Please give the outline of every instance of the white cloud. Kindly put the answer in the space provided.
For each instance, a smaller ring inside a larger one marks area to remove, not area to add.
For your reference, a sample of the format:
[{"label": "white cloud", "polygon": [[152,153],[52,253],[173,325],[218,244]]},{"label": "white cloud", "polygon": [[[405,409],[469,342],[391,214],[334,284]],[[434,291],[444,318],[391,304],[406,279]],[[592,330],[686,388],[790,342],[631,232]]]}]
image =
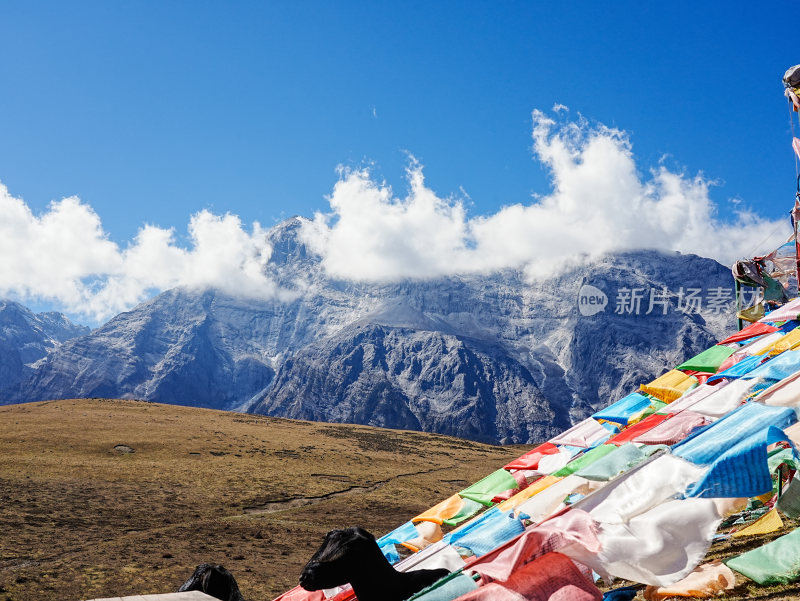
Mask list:
[{"label": "white cloud", "polygon": [[244,230],[238,217],[229,214],[218,216],[204,210],[192,216],[189,224],[190,248],[178,247],[172,230],[150,225],[143,226],[133,241],[124,250],[109,240],[95,211],[75,197],[52,202],[46,212],[39,216],[34,215],[24,202],[10,195],[6,187],[0,183],[0,258],[0,295],[55,303],[68,312],[95,321],[101,321],[140,302],[156,292],[180,285],[191,287],[214,286],[238,295],[269,298],[281,292],[263,273],[271,252],[265,231],[256,222],[249,233]]},{"label": "white cloud", "polygon": [[[566,263],[616,250],[650,248],[696,253],[728,263],[740,256],[768,250],[779,245],[789,234],[789,223],[768,221],[740,208],[731,221],[721,221],[709,193],[710,182],[701,174],[691,176],[668,169],[662,161],[645,175],[637,169],[630,142],[625,132],[590,123],[580,117],[570,120],[568,108],[557,105],[553,113],[561,122],[534,110],[532,139],[536,158],[550,171],[551,191],[529,203],[508,205],[492,215],[468,216],[466,196],[441,198],[425,184],[422,167],[412,156],[407,172],[408,194],[401,198],[384,182],[376,181],[368,169],[342,170],[329,198],[330,213],[319,213],[301,229],[308,244],[321,255],[324,268],[335,277],[366,281],[386,281],[518,268],[532,277],[548,275]],[[43,214],[35,216],[23,200],[13,197],[0,183],[0,296],[49,303],[71,314],[99,322],[163,290],[180,285],[195,287],[215,286],[235,294],[258,298],[289,298],[264,272],[271,253],[266,231],[257,222],[247,231],[238,217],[201,211],[190,217],[188,248],[177,244],[174,230],[146,224],[124,248],[109,239],[95,210],[74,196],[53,202]]]},{"label": "white cloud", "polygon": [[[329,199],[331,213],[318,213],[304,231],[306,239],[323,257],[323,266],[335,277],[370,281],[386,281],[404,278],[425,278],[457,273],[487,272],[504,268],[524,268],[531,277],[550,274],[566,262],[617,250],[651,248],[701,254],[728,264],[745,253],[777,247],[791,231],[787,223],[766,220],[741,209],[732,221],[722,222],[709,195],[710,181],[700,174],[694,176],[673,172],[662,164],[643,176],[637,169],[629,139],[623,131],[589,123],[583,118],[557,123],[540,111],[533,111],[533,146],[536,156],[549,170],[553,190],[531,203],[508,205],[493,215],[468,217],[460,198],[439,198],[424,182],[422,166],[413,161],[408,170],[409,194],[399,199],[388,185],[374,180],[367,169],[343,171]],[[556,113],[567,113],[566,107],[557,106]]]},{"label": "white cloud", "polygon": [[[402,200],[394,198],[390,187],[374,183],[367,169],[343,172],[329,199],[333,214],[325,215],[318,213],[313,221],[305,226],[304,233],[309,244],[324,257],[323,264],[331,274],[347,278],[378,281],[405,278],[420,278],[433,277],[452,272],[453,266],[447,261],[466,250],[464,246],[468,236],[465,209],[460,201],[439,199],[424,183],[421,166],[413,161],[407,172],[410,188],[410,195]],[[330,226],[331,218],[336,222]]]}]

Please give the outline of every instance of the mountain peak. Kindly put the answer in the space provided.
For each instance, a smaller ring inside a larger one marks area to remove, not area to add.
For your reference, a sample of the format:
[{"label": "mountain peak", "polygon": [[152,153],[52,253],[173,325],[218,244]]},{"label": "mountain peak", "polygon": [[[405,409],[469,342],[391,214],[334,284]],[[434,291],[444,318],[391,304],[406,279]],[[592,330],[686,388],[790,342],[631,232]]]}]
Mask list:
[{"label": "mountain peak", "polygon": [[[244,407],[285,417],[368,423],[390,427],[413,428],[495,442],[516,443],[541,441],[620,397],[724,337],[734,326],[733,314],[704,309],[701,314],[686,314],[676,305],[682,288],[710,290],[732,284],[729,269],[712,260],[689,255],[631,251],[564,268],[552,277],[530,282],[517,270],[386,284],[350,283],[328,277],[302,241],[301,231],[307,220],[292,218],[274,226],[269,233],[274,250],[268,269],[277,281],[291,283],[304,276],[309,283],[290,298],[244,299],[216,290],[172,289],[120,315],[88,335],[62,344],[29,369],[17,388],[0,402],[94,396],[121,397],[225,409]],[[605,301],[599,311],[579,311],[584,287]],[[640,302],[635,307],[619,304],[635,288]]]},{"label": "mountain peak", "polygon": [[300,232],[304,225],[310,223],[308,219],[298,216],[294,216],[275,225],[269,230],[268,239],[272,248],[272,254],[270,258],[270,265],[281,266],[293,263],[303,263],[309,261],[313,255],[302,240]]},{"label": "mountain peak", "polygon": [[90,333],[90,328],[73,324],[63,314],[50,312],[35,314],[31,310],[16,302],[8,300],[0,300],[0,403],[4,402],[3,393],[33,372],[37,363],[52,353],[66,341]]}]

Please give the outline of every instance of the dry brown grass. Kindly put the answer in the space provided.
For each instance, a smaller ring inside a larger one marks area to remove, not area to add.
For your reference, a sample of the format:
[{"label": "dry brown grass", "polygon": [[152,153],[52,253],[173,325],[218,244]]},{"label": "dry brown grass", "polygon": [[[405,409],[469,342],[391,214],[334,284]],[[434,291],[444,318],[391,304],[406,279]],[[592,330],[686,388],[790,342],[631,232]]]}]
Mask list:
[{"label": "dry brown grass", "polygon": [[[329,529],[359,524],[377,534],[385,533],[466,485],[495,470],[525,449],[485,445],[441,436],[355,426],[321,424],[132,401],[92,399],[38,403],[0,407],[0,601],[50,601],[175,591],[201,562],[220,562],[233,572],[248,600],[268,600],[295,585],[301,568]],[[117,444],[130,446],[134,453],[115,451]]]},{"label": "dry brown grass", "polygon": [[[377,534],[385,533],[456,491],[485,476],[530,447],[496,447],[442,436],[345,425],[330,425],[132,401],[94,399],[60,401],[0,407],[0,601],[58,601],[175,591],[201,562],[220,562],[234,573],[249,601],[267,601],[295,585],[300,569],[329,529],[359,524]],[[761,587],[737,574],[737,589],[724,598],[731,601],[800,599],[798,585]],[[708,558],[726,558],[760,545],[799,526],[791,519],[780,533],[715,543]],[[114,449],[120,444],[134,449],[133,454]]]}]

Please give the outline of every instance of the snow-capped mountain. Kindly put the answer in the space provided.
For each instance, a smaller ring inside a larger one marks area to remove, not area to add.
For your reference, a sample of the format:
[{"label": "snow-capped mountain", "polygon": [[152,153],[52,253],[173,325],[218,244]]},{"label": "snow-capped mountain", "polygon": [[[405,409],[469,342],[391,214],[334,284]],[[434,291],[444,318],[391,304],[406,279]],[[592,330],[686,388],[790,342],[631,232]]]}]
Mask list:
[{"label": "snow-capped mountain", "polygon": [[273,251],[267,271],[291,295],[269,300],[246,300],[216,291],[170,290],[118,316],[93,332],[60,345],[18,384],[1,396],[3,402],[89,396],[126,397],[307,419],[350,422],[432,431],[488,441],[527,442],[544,439],[707,347],[735,328],[731,310],[716,311],[733,292],[729,270],[713,260],[687,255],[641,251],[616,254],[591,263],[569,267],[552,277],[531,283],[519,270],[380,285],[332,280],[298,235],[303,220],[293,217],[270,230]]},{"label": "snow-capped mountain", "polygon": [[30,374],[38,362],[59,347],[64,341],[90,333],[89,327],[72,324],[63,314],[52,312],[35,313],[16,302],[0,300],[0,391],[16,385]]}]

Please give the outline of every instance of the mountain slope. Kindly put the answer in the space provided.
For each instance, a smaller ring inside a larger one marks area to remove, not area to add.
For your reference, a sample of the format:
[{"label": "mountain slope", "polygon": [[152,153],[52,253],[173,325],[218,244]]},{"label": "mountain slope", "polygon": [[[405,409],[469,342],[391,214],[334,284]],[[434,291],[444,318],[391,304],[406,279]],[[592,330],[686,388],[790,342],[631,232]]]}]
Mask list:
[{"label": "mountain slope", "polygon": [[376,426],[425,430],[478,440],[537,439],[554,430],[568,427],[567,412],[544,397],[536,380],[527,368],[498,347],[492,347],[483,342],[437,332],[368,324],[344,329],[340,334],[301,350],[282,365],[269,394],[252,408],[253,412],[319,421],[360,423]]},{"label": "mountain slope", "polygon": [[17,384],[31,373],[37,361],[41,360],[66,341],[90,333],[89,327],[72,324],[63,314],[51,312],[35,313],[18,303],[10,301],[0,301],[0,392]]},{"label": "mountain slope", "polygon": [[[529,282],[519,270],[386,284],[357,283],[332,279],[325,274],[320,261],[301,241],[302,220],[292,218],[269,232],[273,251],[267,272],[288,294],[265,300],[235,298],[215,290],[173,289],[118,316],[86,336],[63,343],[2,398],[7,402],[75,397],[111,396],[331,421],[344,421],[447,433],[483,441],[526,442],[544,439],[721,339],[733,328],[732,314],[703,308],[698,314],[676,310],[685,290],[696,289],[707,295],[716,288],[731,289],[729,270],[714,261],[694,256],[643,251],[615,254],[597,261],[573,265],[548,278]],[[590,316],[577,303],[586,284],[606,298],[606,309]],[[637,311],[618,301],[635,288],[642,299]]]},{"label": "mountain slope", "polygon": [[175,592],[201,562],[220,562],[232,571],[248,600],[270,600],[297,584],[298,575],[329,529],[357,524],[380,536],[519,455],[523,449],[492,446],[430,434],[305,422],[124,400],[83,399],[0,407],[0,481],[2,485],[0,556],[0,600],[57,601]]},{"label": "mountain slope", "polygon": [[[257,326],[265,313],[258,307],[217,302],[214,292],[192,293],[177,289],[162,294],[131,311],[119,315],[87,336],[69,342],[50,356],[19,390],[19,396],[27,400],[106,396],[164,401],[176,404],[221,408],[239,401],[240,390],[262,390],[273,377],[274,371],[263,359],[263,343],[268,334]],[[245,334],[238,330],[250,325]]]},{"label": "mountain slope", "polygon": [[[566,428],[571,420],[581,419],[713,344],[733,329],[730,311],[681,312],[676,309],[682,291],[730,289],[729,270],[714,261],[698,257],[646,251],[609,256],[596,263],[574,267],[546,281],[527,283],[518,272],[441,279],[371,289],[378,307],[359,320],[300,349],[280,367],[275,380],[250,410],[255,413],[395,427],[413,427],[475,439],[505,442],[527,442],[545,439]],[[605,311],[587,317],[578,312],[577,301],[581,286],[589,282],[612,299]],[[613,300],[630,288],[656,292],[654,300],[665,299],[663,305],[646,301],[637,312],[617,311]],[[373,410],[385,398],[394,398],[395,415]]]}]

